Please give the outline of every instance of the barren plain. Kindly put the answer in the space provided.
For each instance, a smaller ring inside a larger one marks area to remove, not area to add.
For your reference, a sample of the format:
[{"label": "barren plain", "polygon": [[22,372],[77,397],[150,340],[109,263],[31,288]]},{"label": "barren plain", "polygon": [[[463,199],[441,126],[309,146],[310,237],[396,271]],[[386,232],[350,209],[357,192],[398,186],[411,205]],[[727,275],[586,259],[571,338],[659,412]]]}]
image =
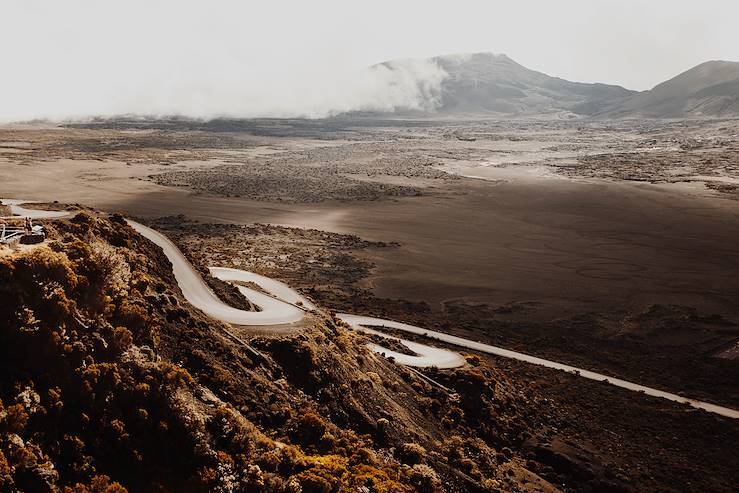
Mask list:
[{"label": "barren plain", "polygon": [[[162,121],[104,121],[64,126],[16,126],[0,128],[0,197],[83,204],[105,212],[121,211],[157,226],[200,263],[249,269],[287,282],[327,308],[395,319],[587,368],[739,409],[739,201],[739,121],[499,122],[369,120],[358,117],[332,120]],[[739,469],[730,437],[739,434],[737,424],[628,392],[498,358],[485,357],[520,381],[531,382],[569,412],[559,425],[572,446],[599,462],[617,463],[643,491],[680,489],[676,481],[701,481],[689,489],[730,490]],[[698,467],[707,477],[694,479]]]}]

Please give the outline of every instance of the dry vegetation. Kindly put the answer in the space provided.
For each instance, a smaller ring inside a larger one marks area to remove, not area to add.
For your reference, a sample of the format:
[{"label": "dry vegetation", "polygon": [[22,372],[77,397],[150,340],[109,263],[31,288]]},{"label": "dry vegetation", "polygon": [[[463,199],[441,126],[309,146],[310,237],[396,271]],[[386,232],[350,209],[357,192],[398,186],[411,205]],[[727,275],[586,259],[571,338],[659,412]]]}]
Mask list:
[{"label": "dry vegetation", "polygon": [[512,450],[540,426],[538,396],[521,394],[502,373],[489,369],[477,359],[469,367],[437,376],[460,384],[461,398],[368,351],[363,338],[346,330],[328,316],[316,316],[313,327],[293,336],[238,339],[184,304],[161,252],[133,232],[118,215],[106,220],[82,213],[51,228],[52,242],[33,251],[3,258],[0,264],[0,322],[0,357],[4,362],[0,387],[0,489],[4,491],[50,491],[91,492],[142,491],[278,491],[282,492],[393,491],[555,490],[550,484],[525,469],[527,462]]},{"label": "dry vegetation", "polygon": [[[295,202],[317,202],[329,200],[377,200],[383,198],[420,195],[424,187],[419,185],[419,180],[437,184],[458,178],[437,169],[440,161],[430,158],[414,147],[392,142],[367,142],[315,147],[305,150],[279,153],[275,156],[264,156],[253,159],[245,159],[234,156],[224,159],[228,164],[206,169],[167,172],[150,176],[153,181],[162,185],[186,187],[200,193],[251,198],[249,199]],[[411,186],[407,179],[414,179],[415,184]]]},{"label": "dry vegetation", "polygon": [[256,200],[273,200],[293,202],[318,202],[326,200],[377,200],[381,198],[419,195],[421,190],[412,187],[362,181],[351,178],[341,173],[334,167],[322,167],[313,169],[285,164],[277,166],[244,164],[219,166],[212,169],[167,172],[150,176],[155,182],[162,185],[186,187],[200,193],[206,193],[229,197],[241,197]]},{"label": "dry vegetation", "polygon": [[347,298],[351,296],[352,285],[368,275],[372,265],[356,257],[355,252],[366,249],[394,249],[398,247],[398,243],[374,242],[364,240],[354,235],[337,234],[313,229],[309,230],[264,224],[240,225],[224,224],[204,224],[192,221],[183,216],[176,216],[147,221],[155,229],[165,232],[196,265],[212,265],[239,268],[284,280],[289,285],[298,287],[303,291],[315,296],[321,290],[321,300],[325,302],[328,291]]},{"label": "dry vegetation", "polygon": [[121,161],[132,165],[143,164],[173,164],[181,160],[200,160],[218,157],[218,149],[230,149],[246,147],[250,144],[242,139],[220,135],[194,134],[163,130],[153,132],[145,131],[104,132],[82,129],[64,129],[54,128],[30,133],[24,130],[6,129],[0,130],[0,153],[6,158],[22,165],[31,165],[44,161],[62,159],[106,161]]},{"label": "dry vegetation", "polygon": [[[729,361],[704,356],[719,340],[735,340],[736,332],[734,323],[679,306],[654,306],[640,312],[610,320],[602,313],[538,323],[527,318],[531,308],[527,303],[498,306],[454,300],[448,301],[441,312],[424,303],[378,298],[362,286],[373,268],[365,253],[398,249],[397,245],[364,241],[354,236],[266,225],[201,224],[182,217],[170,217],[153,221],[153,226],[169,235],[196,262],[247,269],[280,279],[310,295],[321,306],[404,321],[538,354],[620,375],[661,388],[689,389],[689,394],[735,406],[736,365]],[[535,462],[526,464],[553,484],[567,484],[567,489],[587,491],[593,483],[605,489],[602,479],[639,491],[681,491],[681,484],[690,480],[695,491],[731,491],[738,459],[727,453],[724,444],[739,436],[737,425],[708,415],[700,416],[656,399],[649,401],[627,392],[501,358],[484,358],[487,362],[515,376],[516,387],[529,396],[541,394],[547,399],[515,403],[521,413],[533,404],[541,421],[508,445],[497,445],[496,451],[507,446]],[[428,370],[427,374],[467,399],[480,388],[454,372]],[[401,352],[409,351],[393,341],[369,338],[382,346]],[[696,483],[694,470],[710,471]],[[473,413],[481,404],[469,403]],[[428,447],[425,441],[415,438],[415,443]],[[398,337],[413,338],[407,333],[397,333]],[[524,320],[527,330],[522,332],[520,320]],[[501,377],[484,375],[493,381]],[[449,401],[439,400],[446,407]]]}]

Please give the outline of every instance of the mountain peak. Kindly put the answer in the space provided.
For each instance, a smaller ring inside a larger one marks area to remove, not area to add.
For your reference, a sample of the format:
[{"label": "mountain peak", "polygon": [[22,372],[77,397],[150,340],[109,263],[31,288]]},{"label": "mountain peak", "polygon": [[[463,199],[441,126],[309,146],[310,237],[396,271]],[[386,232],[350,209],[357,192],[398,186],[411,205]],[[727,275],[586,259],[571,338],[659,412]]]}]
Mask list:
[{"label": "mountain peak", "polygon": [[642,92],[611,108],[599,116],[633,118],[645,117],[650,118],[705,118],[734,116],[739,115],[739,62],[720,60],[711,60],[700,64],[656,86],[651,90]]},{"label": "mountain peak", "polygon": [[726,60],[711,60],[704,62],[695,67],[695,68],[704,66],[717,67],[735,66],[739,66],[739,62]]},{"label": "mountain peak", "polygon": [[[442,69],[445,75],[433,94],[439,114],[481,115],[503,117],[538,116],[573,117],[594,113],[617,98],[628,97],[632,92],[618,86],[577,83],[557,78],[526,68],[504,54],[488,52],[449,54],[426,59]],[[392,70],[402,69],[404,61],[394,61],[383,64]],[[419,85],[427,87],[426,81],[418,81]]]},{"label": "mountain peak", "polygon": [[690,75],[709,76],[723,78],[733,79],[739,76],[739,62],[720,60],[711,60],[702,63],[680,74],[671,80]]},{"label": "mountain peak", "polygon": [[472,52],[470,53],[455,53],[437,56],[433,59],[455,59],[465,61],[475,60],[480,61],[488,60],[493,61],[514,61],[505,54],[490,52]]}]

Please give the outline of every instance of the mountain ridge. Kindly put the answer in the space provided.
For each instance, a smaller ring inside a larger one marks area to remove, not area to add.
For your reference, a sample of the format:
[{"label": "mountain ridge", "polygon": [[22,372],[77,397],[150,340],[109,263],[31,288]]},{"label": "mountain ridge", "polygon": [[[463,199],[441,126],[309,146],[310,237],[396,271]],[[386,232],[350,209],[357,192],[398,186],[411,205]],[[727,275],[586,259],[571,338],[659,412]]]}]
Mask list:
[{"label": "mountain ridge", "polygon": [[[482,53],[437,56],[427,59],[446,73],[436,96],[439,101],[437,112],[441,114],[482,114],[502,116],[569,115],[579,116],[592,114],[602,109],[610,102],[635,93],[620,86],[606,84],[574,82],[545,74],[525,67],[504,54]],[[378,65],[395,71],[410,60],[391,60]]]},{"label": "mountain ridge", "polygon": [[728,116],[739,116],[739,62],[712,60],[700,64],[677,75],[657,85],[651,89],[637,94],[617,105],[596,116],[601,117],[619,118],[630,117],[663,118],[707,117],[712,118]]},{"label": "mountain ridge", "polygon": [[[446,74],[431,96],[436,100],[433,112],[401,108],[396,109],[396,114],[432,113],[445,116],[474,115],[508,118],[545,117],[570,118],[709,118],[739,116],[739,62],[716,60],[707,61],[645,91],[634,91],[615,84],[576,82],[527,68],[506,55],[486,52],[443,55],[422,59],[433,64]],[[413,59],[400,59],[383,62],[375,66],[398,71]]]}]

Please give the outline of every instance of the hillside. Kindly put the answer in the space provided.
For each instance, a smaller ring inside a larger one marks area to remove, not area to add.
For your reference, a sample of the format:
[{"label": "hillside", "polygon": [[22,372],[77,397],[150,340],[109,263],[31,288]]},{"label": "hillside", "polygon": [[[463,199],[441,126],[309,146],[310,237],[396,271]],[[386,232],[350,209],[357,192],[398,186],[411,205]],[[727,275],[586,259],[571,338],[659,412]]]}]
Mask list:
[{"label": "hillside", "polygon": [[[438,113],[446,115],[482,115],[508,117],[523,117],[571,115],[589,115],[597,112],[616,101],[636,93],[622,87],[613,85],[572,82],[526,68],[505,55],[488,53],[476,53],[435,57],[429,60],[438,65],[447,75],[441,83],[438,95]],[[399,60],[383,63],[389,69],[396,69],[407,62]]]},{"label": "hillside", "polygon": [[635,95],[622,102],[616,104],[596,116],[604,118],[700,118],[739,117],[739,62],[717,61],[710,61],[699,65],[649,90]]},{"label": "hillside", "polygon": [[0,258],[0,355],[4,363],[0,372],[0,491],[120,492],[125,491],[407,492],[414,491],[557,491],[555,487],[527,469],[531,463],[515,450],[534,433],[546,435],[551,412],[532,388],[517,388],[503,373],[489,368],[477,357],[464,368],[436,373],[435,379],[455,386],[457,393],[368,351],[365,337],[347,330],[329,314],[316,314],[295,334],[239,337],[185,304],[162,251],[130,229],[119,215],[108,219],[84,213],[49,226],[50,243]]},{"label": "hillside", "polygon": [[[332,311],[309,311],[301,322],[278,332],[223,324],[208,318],[185,300],[165,253],[134,230],[117,214],[107,217],[84,211],[68,220],[45,221],[49,239],[37,245],[0,251],[0,492],[570,492],[675,490],[689,478],[696,491],[731,491],[736,469],[734,456],[716,446],[715,436],[736,441],[736,424],[661,399],[636,398],[632,392],[613,392],[609,384],[586,382],[572,374],[476,355],[466,355],[466,365],[451,369],[405,367],[367,348],[372,339],[348,329]],[[315,248],[317,243],[331,241],[326,274],[331,283],[352,283],[363,264],[347,262],[346,247],[362,243],[359,237],[257,225],[240,231],[272,254],[286,250],[284,242]],[[223,249],[206,247],[204,238],[216,243],[223,224],[202,230],[195,248],[184,249],[203,274],[214,261],[203,254]],[[383,313],[401,309],[404,317],[429,312],[425,305],[399,300],[364,307],[362,311]],[[294,280],[318,302],[317,270],[296,270]],[[233,288],[208,280],[221,299],[235,301]],[[152,227],[182,224],[181,218],[161,218]],[[191,237],[171,234],[180,246],[195,247]],[[408,351],[400,343],[375,340],[397,351]],[[697,479],[690,473],[697,463],[708,472]],[[347,300],[355,309],[370,300]]]}]

